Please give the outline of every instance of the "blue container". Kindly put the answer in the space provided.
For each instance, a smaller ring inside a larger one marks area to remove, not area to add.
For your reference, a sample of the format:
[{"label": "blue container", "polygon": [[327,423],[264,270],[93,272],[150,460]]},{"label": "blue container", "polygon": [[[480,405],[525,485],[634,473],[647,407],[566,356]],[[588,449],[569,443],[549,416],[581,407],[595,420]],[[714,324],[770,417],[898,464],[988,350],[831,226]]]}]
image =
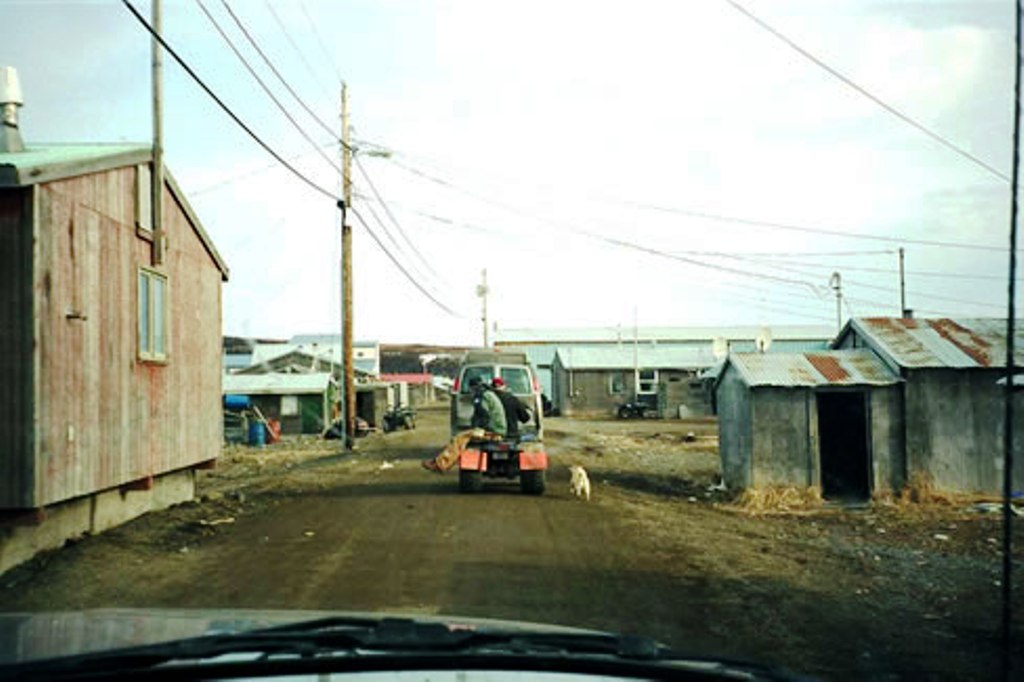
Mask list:
[{"label": "blue container", "polygon": [[248,445],[255,447],[264,447],[266,440],[266,430],[265,426],[261,421],[254,420],[249,423],[249,438]]},{"label": "blue container", "polygon": [[249,408],[252,405],[249,396],[243,395],[225,395],[223,399],[224,407],[231,410],[241,410]]}]

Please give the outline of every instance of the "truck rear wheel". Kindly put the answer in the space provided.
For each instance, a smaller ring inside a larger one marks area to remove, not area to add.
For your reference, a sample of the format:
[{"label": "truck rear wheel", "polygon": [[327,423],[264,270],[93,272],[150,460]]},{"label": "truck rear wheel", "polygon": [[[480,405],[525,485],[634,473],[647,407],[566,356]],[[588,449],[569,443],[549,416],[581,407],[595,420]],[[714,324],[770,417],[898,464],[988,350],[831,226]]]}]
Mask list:
[{"label": "truck rear wheel", "polygon": [[481,471],[467,470],[459,470],[459,490],[463,493],[473,493],[482,491],[483,486],[483,480]]},{"label": "truck rear wheel", "polygon": [[520,483],[522,492],[527,494],[540,495],[544,493],[546,488],[546,478],[544,470],[530,470],[528,471],[522,471],[520,475]]}]

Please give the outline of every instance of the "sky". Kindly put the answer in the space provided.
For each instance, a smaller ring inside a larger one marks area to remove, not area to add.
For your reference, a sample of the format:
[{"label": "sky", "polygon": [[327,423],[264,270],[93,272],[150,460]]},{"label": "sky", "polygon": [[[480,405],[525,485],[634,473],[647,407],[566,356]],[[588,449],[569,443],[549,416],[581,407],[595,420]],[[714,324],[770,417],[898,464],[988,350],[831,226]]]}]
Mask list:
[{"label": "sky", "polygon": [[[682,2],[444,2],[352,0],[164,0],[165,40],[250,128],[313,184],[338,195],[340,81],[347,84],[356,159],[353,172],[353,236],[355,337],[383,342],[482,343],[480,274],[487,269],[489,326],[495,328],[658,325],[675,326],[837,324],[833,272],[841,283],[840,317],[900,314],[898,248],[904,247],[906,306],[920,316],[1006,317],[1014,62],[1013,1],[739,0],[741,7],[893,109],[982,163],[941,144],[813,62],[725,0]],[[223,298],[224,334],[271,337],[339,329],[339,212],[334,202],[285,169],[222,112],[169,55],[164,60],[166,162],[231,270]],[[120,2],[0,1],[0,65],[17,67],[25,100],[19,119],[25,142],[149,142],[152,132],[149,34]],[[298,124],[301,134],[260,87],[203,11],[204,6]],[[298,103],[246,40],[228,6],[302,102]],[[151,3],[132,0],[147,19]]]}]

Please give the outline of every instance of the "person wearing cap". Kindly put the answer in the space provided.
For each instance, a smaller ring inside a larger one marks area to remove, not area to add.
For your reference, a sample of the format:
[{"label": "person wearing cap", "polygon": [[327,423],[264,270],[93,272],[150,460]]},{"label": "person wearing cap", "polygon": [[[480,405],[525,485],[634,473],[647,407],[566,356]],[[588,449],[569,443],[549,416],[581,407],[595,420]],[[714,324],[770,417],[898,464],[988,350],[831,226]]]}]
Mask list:
[{"label": "person wearing cap", "polygon": [[433,458],[421,461],[422,467],[440,474],[446,471],[454,465],[470,440],[500,440],[505,436],[507,428],[505,409],[501,401],[489,385],[474,377],[469,381],[469,385],[474,394],[474,405],[473,428],[457,434],[439,454]]},{"label": "person wearing cap", "polygon": [[517,438],[519,434],[519,423],[528,423],[532,416],[530,412],[517,397],[507,390],[506,382],[500,377],[495,377],[491,383],[495,394],[501,403],[503,408],[506,421],[506,428],[505,437],[510,438]]}]

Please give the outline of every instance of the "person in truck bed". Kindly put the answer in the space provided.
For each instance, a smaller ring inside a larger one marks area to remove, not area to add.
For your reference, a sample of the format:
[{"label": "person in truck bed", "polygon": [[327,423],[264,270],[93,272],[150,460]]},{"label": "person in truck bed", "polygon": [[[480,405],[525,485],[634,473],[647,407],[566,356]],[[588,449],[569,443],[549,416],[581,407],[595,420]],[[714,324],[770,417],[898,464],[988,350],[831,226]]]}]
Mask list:
[{"label": "person in truck bed", "polygon": [[452,467],[458,460],[460,454],[470,440],[501,440],[506,434],[508,424],[505,409],[500,399],[490,387],[475,376],[469,383],[474,396],[474,411],[471,428],[456,435],[438,455],[421,463],[424,468],[441,474]]}]

